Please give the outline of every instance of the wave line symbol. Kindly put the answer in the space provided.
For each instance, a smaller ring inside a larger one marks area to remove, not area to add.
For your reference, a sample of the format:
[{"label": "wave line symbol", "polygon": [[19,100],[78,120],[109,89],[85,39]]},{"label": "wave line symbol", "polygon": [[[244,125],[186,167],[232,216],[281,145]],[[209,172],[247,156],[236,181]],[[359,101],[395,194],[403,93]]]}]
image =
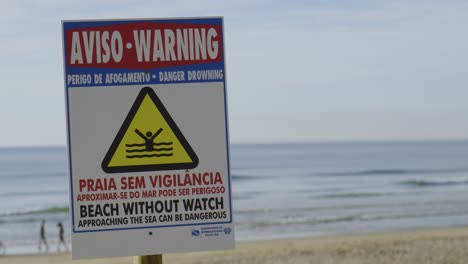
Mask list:
[{"label": "wave line symbol", "polygon": [[170,157],[174,155],[171,153],[167,154],[151,154],[135,155],[128,155],[125,157],[130,158],[141,158],[158,157]]},{"label": "wave line symbol", "polygon": [[[153,143],[153,146],[169,146],[173,144],[173,142],[160,142],[156,143]],[[137,144],[126,144],[126,147],[137,147],[146,146],[146,144],[144,143],[139,144],[135,143]]]},{"label": "wave line symbol", "polygon": [[126,150],[127,153],[142,152],[152,152],[167,151],[171,151],[174,149],[171,147],[169,148],[156,148],[152,150],[140,149],[134,149]]}]

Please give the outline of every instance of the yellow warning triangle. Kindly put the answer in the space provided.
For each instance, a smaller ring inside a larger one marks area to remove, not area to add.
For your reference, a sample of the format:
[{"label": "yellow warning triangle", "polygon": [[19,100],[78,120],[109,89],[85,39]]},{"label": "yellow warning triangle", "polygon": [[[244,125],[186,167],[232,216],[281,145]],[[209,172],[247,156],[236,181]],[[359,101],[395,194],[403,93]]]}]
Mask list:
[{"label": "yellow warning triangle", "polygon": [[156,94],[150,87],[146,87],[141,90],[102,162],[102,169],[108,173],[117,173],[146,171],[169,170],[190,169],[195,168],[198,164],[198,158],[197,156]]}]

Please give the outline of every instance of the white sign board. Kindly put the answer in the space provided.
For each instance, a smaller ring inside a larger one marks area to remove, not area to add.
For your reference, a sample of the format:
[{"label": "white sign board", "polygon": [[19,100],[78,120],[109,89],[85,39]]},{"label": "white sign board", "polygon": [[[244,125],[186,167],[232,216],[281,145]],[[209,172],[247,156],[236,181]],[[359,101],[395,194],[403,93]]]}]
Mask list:
[{"label": "white sign board", "polygon": [[72,231],[72,259],[155,254],[175,252],[228,249],[234,247],[229,164],[229,152],[223,32],[223,18],[190,18],[186,19],[164,19],[63,21],[63,37],[71,211]]}]

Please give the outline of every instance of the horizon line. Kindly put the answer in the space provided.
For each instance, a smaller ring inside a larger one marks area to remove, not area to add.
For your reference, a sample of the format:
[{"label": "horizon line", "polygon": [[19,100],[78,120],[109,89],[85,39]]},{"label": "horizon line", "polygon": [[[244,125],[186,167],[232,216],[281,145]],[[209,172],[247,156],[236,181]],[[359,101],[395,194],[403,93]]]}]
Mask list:
[{"label": "horizon line", "polygon": [[[468,142],[468,138],[450,139],[443,139],[437,138],[439,139],[382,139],[360,140],[338,140],[310,141],[246,141],[230,142],[230,145],[280,145],[291,144],[295,145],[302,144],[356,144],[389,143],[457,143]],[[66,144],[60,145],[50,144],[52,145],[20,145],[0,146],[0,149],[10,149],[33,148],[66,148]]]}]

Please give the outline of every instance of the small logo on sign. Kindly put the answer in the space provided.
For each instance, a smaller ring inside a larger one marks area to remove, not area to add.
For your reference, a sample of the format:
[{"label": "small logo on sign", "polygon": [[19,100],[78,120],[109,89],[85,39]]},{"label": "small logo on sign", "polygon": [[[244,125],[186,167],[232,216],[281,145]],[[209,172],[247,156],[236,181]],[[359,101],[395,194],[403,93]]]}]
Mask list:
[{"label": "small logo on sign", "polygon": [[191,232],[193,237],[199,237],[200,235],[200,230],[194,229],[192,229]]},{"label": "small logo on sign", "polygon": [[230,234],[232,231],[233,230],[229,227],[227,227],[223,229],[224,233],[226,234]]}]

